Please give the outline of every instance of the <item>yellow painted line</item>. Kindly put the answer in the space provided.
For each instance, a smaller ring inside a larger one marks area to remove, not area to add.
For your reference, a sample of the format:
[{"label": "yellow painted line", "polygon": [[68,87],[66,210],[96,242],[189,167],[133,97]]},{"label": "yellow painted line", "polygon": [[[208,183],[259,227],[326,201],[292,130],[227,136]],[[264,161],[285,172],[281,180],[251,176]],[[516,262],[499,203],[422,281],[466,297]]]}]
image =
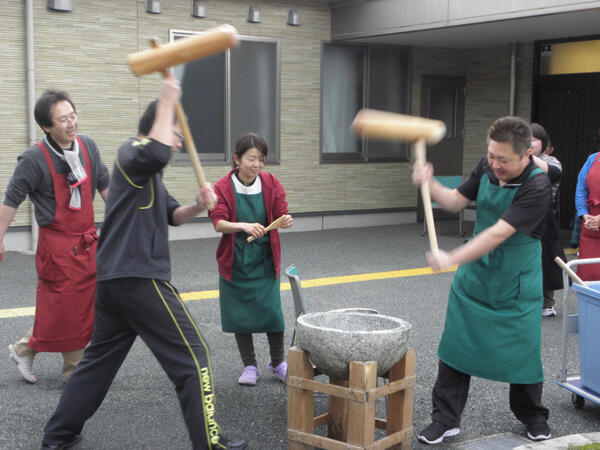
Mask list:
[{"label": "yellow painted line", "polygon": [[22,308],[18,308],[0,309],[0,318],[13,318],[18,317],[33,316],[35,313],[35,307],[24,307]]},{"label": "yellow painted line", "polygon": [[565,248],[564,251],[565,254],[577,254],[577,253],[579,250],[579,248],[574,248],[576,249],[570,248]]},{"label": "yellow painted line", "polygon": [[[406,277],[435,274],[428,266],[427,268],[421,268],[392,271],[341,276],[335,277],[320,278],[301,281],[302,288],[318,287],[350,283]],[[0,309],[0,319],[33,316],[35,313],[35,307]],[[219,297],[219,290],[207,290],[205,291],[188,292],[180,294],[182,300],[187,301],[214,299]],[[291,290],[290,283],[286,282],[280,285],[281,291]],[[456,271],[457,265],[444,271],[445,272],[451,272]]]},{"label": "yellow painted line", "polygon": [[[409,269],[393,271],[361,274],[322,278],[301,281],[302,288],[318,287],[359,282],[416,276],[433,274],[434,272],[429,267],[423,268]],[[190,292],[181,294],[181,298],[185,301],[201,300],[206,299],[218,298],[219,294],[218,290],[206,291]],[[291,289],[289,282],[285,282],[280,284],[280,290],[284,291]],[[451,272],[456,271],[457,266],[455,266],[443,272]]]}]

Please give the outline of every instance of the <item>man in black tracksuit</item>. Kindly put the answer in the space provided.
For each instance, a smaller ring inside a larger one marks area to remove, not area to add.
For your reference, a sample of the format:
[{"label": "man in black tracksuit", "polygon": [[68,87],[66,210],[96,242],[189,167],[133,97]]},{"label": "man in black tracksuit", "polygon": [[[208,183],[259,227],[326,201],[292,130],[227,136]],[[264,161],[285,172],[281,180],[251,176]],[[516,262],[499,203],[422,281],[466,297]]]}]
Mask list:
[{"label": "man in black tracksuit", "polygon": [[112,381],[138,335],[142,338],[156,357],[174,384],[194,449],[247,449],[245,441],[233,442],[223,436],[215,418],[215,396],[208,349],[195,323],[176,290],[169,282],[171,276],[168,243],[168,225],[179,225],[189,221],[216,200],[212,187],[206,186],[198,193],[195,204],[182,206],[168,193],[162,182],[162,172],[179,143],[173,118],[176,103],[181,93],[178,81],[169,76],[163,83],[159,100],[151,103],[140,120],[138,137],[129,139],[119,149],[110,185],[105,217],[98,246],[95,321],[92,340],[79,365],[66,385],[55,413],[46,425],[42,448],[69,448],[81,440],[80,434],[86,420],[92,416],[103,400]]}]

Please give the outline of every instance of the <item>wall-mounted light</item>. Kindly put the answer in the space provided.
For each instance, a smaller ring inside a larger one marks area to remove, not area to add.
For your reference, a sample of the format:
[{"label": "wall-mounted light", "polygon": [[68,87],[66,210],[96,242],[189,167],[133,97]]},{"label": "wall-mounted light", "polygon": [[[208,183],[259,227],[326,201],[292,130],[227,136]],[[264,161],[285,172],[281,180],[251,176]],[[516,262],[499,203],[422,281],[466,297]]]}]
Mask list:
[{"label": "wall-mounted light", "polygon": [[260,23],[261,21],[261,13],[259,8],[255,6],[249,6],[248,9],[247,17],[247,21],[253,23]]},{"label": "wall-mounted light", "polygon": [[146,11],[147,13],[156,14],[160,14],[161,12],[161,0],[146,0]]},{"label": "wall-mounted light", "polygon": [[300,24],[300,14],[298,10],[294,9],[290,9],[288,13],[288,15],[287,24],[293,26],[299,26]]},{"label": "wall-mounted light", "polygon": [[47,0],[47,8],[55,11],[70,12],[72,11],[72,0]]},{"label": "wall-mounted light", "polygon": [[205,18],[206,16],[206,3],[199,0],[192,0],[192,11],[191,13],[192,17],[201,18]]}]

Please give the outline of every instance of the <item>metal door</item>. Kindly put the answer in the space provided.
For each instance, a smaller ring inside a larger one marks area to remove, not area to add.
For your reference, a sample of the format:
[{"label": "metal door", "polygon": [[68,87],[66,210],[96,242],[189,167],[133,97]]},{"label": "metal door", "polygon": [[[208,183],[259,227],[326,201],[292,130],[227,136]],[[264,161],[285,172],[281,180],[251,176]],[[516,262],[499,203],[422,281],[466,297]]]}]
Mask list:
[{"label": "metal door", "polygon": [[423,76],[421,88],[421,116],[441,120],[445,123],[447,128],[446,135],[443,140],[436,144],[427,148],[427,159],[433,164],[436,175],[462,175],[463,161],[463,151],[464,133],[465,77]]},{"label": "metal door", "polygon": [[[446,136],[439,143],[427,147],[427,160],[434,165],[434,175],[445,176],[462,175],[463,161],[465,90],[465,77],[437,76],[423,76],[421,86],[421,105],[420,116],[440,120],[446,124]],[[417,220],[423,220],[423,212],[421,199],[419,193],[417,205]],[[448,214],[441,214],[436,210],[435,217],[444,217]]]},{"label": "metal door", "polygon": [[534,93],[532,121],[540,124],[546,128],[555,149],[553,155],[561,161],[563,168],[559,200],[560,216],[560,227],[564,229],[570,228],[570,222],[575,213],[574,200],[577,176],[582,166],[590,154],[599,150],[599,144],[595,138],[600,127],[600,74],[584,74],[582,75],[559,75],[538,77]]}]

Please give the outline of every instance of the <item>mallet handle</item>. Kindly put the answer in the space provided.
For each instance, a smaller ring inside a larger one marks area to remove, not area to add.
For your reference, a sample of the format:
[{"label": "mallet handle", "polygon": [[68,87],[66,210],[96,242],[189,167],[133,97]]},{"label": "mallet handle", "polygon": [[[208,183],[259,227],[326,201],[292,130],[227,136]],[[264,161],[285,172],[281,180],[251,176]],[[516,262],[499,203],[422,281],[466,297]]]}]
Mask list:
[{"label": "mallet handle", "polygon": [[131,70],[134,74],[138,76],[164,70],[176,65],[213,55],[221,52],[238,45],[239,41],[239,37],[235,28],[229,25],[223,25],[200,34],[180,39],[171,44],[159,46],[154,49],[149,49],[128,55],[128,63]]},{"label": "mallet handle", "polygon": [[[186,148],[191,161],[193,169],[200,187],[203,188],[206,184],[206,180],[200,163],[192,134],[183,108],[180,102],[178,100],[175,105],[176,118],[182,131]],[[159,39],[153,38],[150,41],[152,48],[159,48],[158,40]],[[165,69],[159,69],[164,78],[168,75],[168,71]],[[206,205],[209,210],[215,206],[211,203]]]},{"label": "mallet handle", "polygon": [[561,258],[557,256],[554,260],[570,277],[574,282],[583,286],[585,285],[584,281],[579,277],[577,275]]},{"label": "mallet handle", "polygon": [[[429,182],[421,183],[421,195],[423,203],[425,219],[427,226],[428,236],[430,244],[431,253],[437,253],[439,249],[438,244],[435,227],[432,208]],[[420,163],[424,165],[426,162],[426,145],[424,139],[419,139],[414,144],[415,156],[416,162]]]},{"label": "mallet handle", "polygon": [[[265,228],[265,232],[269,232],[273,229],[278,228],[282,220],[284,219],[285,215],[281,216],[275,220]],[[247,237],[247,242],[250,243],[256,239],[252,236]]]},{"label": "mallet handle", "polygon": [[446,127],[444,122],[437,120],[389,112],[367,109],[363,109],[357,113],[352,125],[352,129],[357,134],[373,138],[404,141],[415,141],[421,139],[425,139],[428,144],[434,144],[440,141],[445,135]]}]

